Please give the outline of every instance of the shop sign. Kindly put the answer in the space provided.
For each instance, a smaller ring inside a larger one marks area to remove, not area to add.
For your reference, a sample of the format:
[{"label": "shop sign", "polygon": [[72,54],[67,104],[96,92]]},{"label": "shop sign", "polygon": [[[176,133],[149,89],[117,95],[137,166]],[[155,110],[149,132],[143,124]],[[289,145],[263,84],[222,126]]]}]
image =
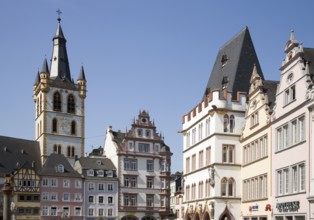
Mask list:
[{"label": "shop sign", "polygon": [[249,210],[250,212],[254,211],[258,211],[259,208],[257,204],[256,205],[250,206],[249,205]]},{"label": "shop sign", "polygon": [[298,201],[292,201],[294,202],[290,202],[278,203],[276,204],[276,208],[277,208],[279,212],[291,212],[298,211],[298,210],[300,207],[300,202]]}]

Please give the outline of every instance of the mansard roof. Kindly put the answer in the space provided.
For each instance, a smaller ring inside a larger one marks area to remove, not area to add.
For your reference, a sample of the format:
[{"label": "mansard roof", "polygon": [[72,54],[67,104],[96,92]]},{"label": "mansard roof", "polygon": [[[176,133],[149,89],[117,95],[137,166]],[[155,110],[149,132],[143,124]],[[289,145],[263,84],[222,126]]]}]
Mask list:
[{"label": "mansard roof", "polygon": [[0,176],[5,176],[5,174],[9,174],[14,172],[14,170],[18,169],[24,166],[28,166],[27,164],[34,166],[34,170],[37,171],[41,168],[41,164],[40,153],[39,142],[35,141],[22,139],[11,137],[4,136],[0,136]]},{"label": "mansard roof", "polygon": [[[116,170],[116,168],[110,159],[109,159],[105,157],[86,157],[84,158],[80,158],[79,160],[80,166],[81,164],[82,169],[86,170],[89,169],[99,169],[111,171]],[[96,162],[99,161],[100,163]]]},{"label": "mansard roof", "polygon": [[[80,178],[81,176],[80,174],[75,171],[71,165],[68,160],[63,154],[58,154],[54,153],[50,155],[49,155],[43,166],[43,167],[39,173],[42,176],[54,176],[71,177],[75,177]],[[57,172],[57,168],[60,164],[61,165],[64,167],[64,172]]]},{"label": "mansard roof", "polygon": [[235,99],[238,92],[248,92],[250,85],[250,81],[254,64],[256,65],[257,71],[260,75],[262,81],[264,78],[254,47],[249,31],[248,27],[246,27],[242,30],[223,46],[219,51],[214,65],[209,79],[205,90],[204,97],[210,92],[214,90],[222,90],[225,88],[232,93],[233,100]]}]

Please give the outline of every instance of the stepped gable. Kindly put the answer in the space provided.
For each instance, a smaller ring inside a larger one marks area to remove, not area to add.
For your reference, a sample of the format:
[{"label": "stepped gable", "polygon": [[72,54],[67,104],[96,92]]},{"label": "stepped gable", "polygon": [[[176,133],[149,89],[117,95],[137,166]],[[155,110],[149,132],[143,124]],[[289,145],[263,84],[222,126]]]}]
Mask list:
[{"label": "stepped gable", "polygon": [[[54,153],[49,156],[48,157],[43,166],[43,167],[39,173],[39,175],[48,176],[56,176],[73,177],[77,177],[77,178],[81,177],[81,175],[75,171],[71,165],[68,160],[63,154],[58,154]],[[57,172],[57,169],[58,165],[63,165],[64,167],[64,172]]]},{"label": "stepped gable", "polygon": [[[215,90],[223,91],[226,88],[228,92],[232,92],[232,100],[236,99],[237,95],[237,92],[244,92],[248,93],[250,85],[250,81],[254,65],[256,65],[257,70],[262,80],[264,80],[264,78],[254,47],[249,31],[248,27],[246,27],[242,30],[222,47],[219,51],[209,79],[207,84],[203,98],[211,92]],[[220,93],[221,98],[223,98],[223,92]]]},{"label": "stepped gable", "polygon": [[28,166],[32,166],[37,172],[41,167],[41,160],[40,155],[39,142],[35,141],[16,138],[4,136],[0,136],[0,176],[5,176],[5,174],[9,174],[22,167]]}]

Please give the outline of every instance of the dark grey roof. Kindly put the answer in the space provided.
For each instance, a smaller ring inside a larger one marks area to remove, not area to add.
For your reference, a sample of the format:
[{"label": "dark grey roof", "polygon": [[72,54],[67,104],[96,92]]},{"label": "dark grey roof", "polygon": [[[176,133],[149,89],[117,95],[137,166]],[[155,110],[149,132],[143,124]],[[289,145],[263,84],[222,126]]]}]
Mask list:
[{"label": "dark grey roof", "polygon": [[254,47],[249,31],[248,27],[247,26],[223,46],[219,51],[208,82],[205,91],[204,96],[211,91],[216,90],[222,90],[222,84],[225,83],[227,84],[227,90],[232,92],[233,98],[237,97],[236,96],[237,92],[248,92],[250,85],[250,80],[254,64],[256,64],[257,70],[263,80],[264,78]]},{"label": "dark grey roof", "polygon": [[86,81],[85,74],[83,66],[82,65],[80,71],[79,75],[78,80],[82,80]]},{"label": "dark grey roof", "polygon": [[113,131],[112,130],[113,137],[114,135],[114,140],[117,144],[121,144],[124,139],[125,135],[125,133],[118,131],[119,132]]},{"label": "dark grey roof", "polygon": [[47,59],[45,58],[43,63],[41,72],[44,73],[49,73],[48,62],[47,64]]},{"label": "dark grey roof", "polygon": [[[81,177],[81,175],[75,171],[71,165],[68,160],[64,155],[60,154],[52,154],[49,156],[48,157],[39,173],[39,175],[44,176],[57,176],[76,177]],[[63,165],[64,167],[64,172],[57,172],[56,168],[57,168],[58,165]]]},{"label": "dark grey roof", "polygon": [[[80,158],[79,160],[80,166],[81,164],[82,169],[97,169],[108,170],[108,171],[112,170],[112,171],[116,170],[116,168],[110,159],[103,157],[86,157],[84,158]],[[102,162],[99,164],[96,162],[98,161]]]},{"label": "dark grey roof", "polygon": [[163,145],[160,150],[160,152],[170,152],[170,147],[166,145]]},{"label": "dark grey roof", "polygon": [[277,87],[279,83],[279,81],[276,81],[266,80],[262,82],[264,83],[263,84],[264,92],[267,93],[269,104],[268,102],[270,109],[272,109],[275,103]]},{"label": "dark grey roof", "polygon": [[303,48],[304,54],[304,56],[302,57],[304,57],[306,61],[310,61],[310,66],[309,64],[310,69],[309,70],[310,74],[314,74],[314,48]]},{"label": "dark grey roof", "polygon": [[[53,57],[51,59],[50,73],[51,71],[52,65],[55,65],[54,62],[58,62],[58,66],[57,64],[58,70],[57,69],[58,75],[58,77],[68,82],[72,82],[71,76],[69,63],[66,46],[66,40],[63,34],[63,32],[61,26],[61,22],[60,24],[61,19],[58,20],[58,25],[56,33],[54,37],[53,38],[54,45],[56,40],[57,41],[58,49],[58,53],[56,54],[57,58]],[[54,52],[51,54],[55,54]]]},{"label": "dark grey roof", "polygon": [[34,166],[35,171],[38,171],[41,167],[41,160],[40,153],[39,142],[35,141],[16,138],[4,136],[0,136],[0,176],[11,173],[16,169],[20,168],[24,166],[28,166],[27,164],[35,165]]}]

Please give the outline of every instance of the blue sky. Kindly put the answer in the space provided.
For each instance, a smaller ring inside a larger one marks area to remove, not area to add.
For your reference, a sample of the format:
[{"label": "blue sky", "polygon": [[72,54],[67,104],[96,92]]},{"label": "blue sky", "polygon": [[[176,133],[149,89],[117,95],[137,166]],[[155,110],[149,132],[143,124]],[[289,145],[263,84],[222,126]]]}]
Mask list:
[{"label": "blue sky", "polygon": [[280,80],[279,68],[284,57],[284,47],[293,28],[296,39],[303,43],[304,47],[314,47],[313,9],[314,1],[293,1],[289,0],[263,1],[159,0],[96,0],[92,1],[72,0],[36,0],[20,1],[1,1],[0,25],[1,29],[0,40],[1,111],[0,118],[0,135],[33,140],[35,135],[34,119],[35,115],[35,106],[32,98],[33,86],[36,72],[41,68],[44,58],[50,59],[52,51],[52,41],[57,25],[57,9],[61,8],[62,27],[66,39],[71,73],[76,80],[82,63],[84,65],[88,89],[86,104],[86,149],[89,153],[91,149],[103,145],[107,126],[112,125],[114,130],[130,128],[133,118],[138,116],[139,110],[147,110],[173,152],[172,165],[173,172],[182,170],[182,135],[177,132],[182,128],[181,118],[200,102],[219,49],[226,42],[246,26],[248,26],[265,78],[273,80]]}]

